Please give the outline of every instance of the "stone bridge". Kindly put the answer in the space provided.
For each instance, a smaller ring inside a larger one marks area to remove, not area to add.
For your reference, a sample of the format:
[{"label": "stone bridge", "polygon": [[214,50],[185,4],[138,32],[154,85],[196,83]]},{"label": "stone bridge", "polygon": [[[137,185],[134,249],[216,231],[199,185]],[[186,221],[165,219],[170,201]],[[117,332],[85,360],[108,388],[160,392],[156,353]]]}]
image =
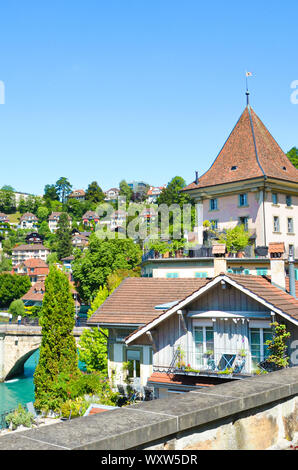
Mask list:
[{"label": "stone bridge", "polygon": [[[28,358],[40,347],[42,336],[40,326],[31,326],[23,325],[8,324],[4,325],[0,325],[0,382],[11,379],[13,377],[23,373],[24,369],[24,365]],[[80,337],[85,328],[75,327],[73,331],[77,344]]]}]

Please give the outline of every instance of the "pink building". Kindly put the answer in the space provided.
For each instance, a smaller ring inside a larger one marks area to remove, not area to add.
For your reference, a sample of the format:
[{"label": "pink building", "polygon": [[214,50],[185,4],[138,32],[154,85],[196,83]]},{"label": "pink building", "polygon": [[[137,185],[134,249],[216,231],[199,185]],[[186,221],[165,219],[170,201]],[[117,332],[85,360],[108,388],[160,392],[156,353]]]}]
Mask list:
[{"label": "pink building", "polygon": [[284,241],[287,254],[292,248],[298,255],[298,171],[292,164],[249,104],[248,104],[214,162],[207,171],[184,189],[197,202],[198,225],[197,230],[198,242],[203,243],[203,222],[208,219],[219,231],[242,223],[250,231],[256,247],[266,246],[270,243]]}]

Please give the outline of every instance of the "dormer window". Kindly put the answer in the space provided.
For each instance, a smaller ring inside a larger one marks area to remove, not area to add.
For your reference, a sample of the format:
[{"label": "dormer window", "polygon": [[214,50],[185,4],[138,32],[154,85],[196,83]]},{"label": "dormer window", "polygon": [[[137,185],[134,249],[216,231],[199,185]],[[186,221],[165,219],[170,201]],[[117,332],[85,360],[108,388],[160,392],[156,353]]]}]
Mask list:
[{"label": "dormer window", "polygon": [[285,171],[286,171],[286,167],[284,166],[281,168]]},{"label": "dormer window", "polygon": [[236,166],[232,166],[231,169],[233,171],[237,170],[238,167]]}]

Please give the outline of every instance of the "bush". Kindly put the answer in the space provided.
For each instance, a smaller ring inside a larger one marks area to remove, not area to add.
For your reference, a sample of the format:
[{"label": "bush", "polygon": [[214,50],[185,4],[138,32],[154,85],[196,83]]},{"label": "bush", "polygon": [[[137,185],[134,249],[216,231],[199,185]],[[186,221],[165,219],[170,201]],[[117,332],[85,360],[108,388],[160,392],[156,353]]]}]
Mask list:
[{"label": "bush", "polygon": [[5,419],[8,425],[11,425],[13,430],[17,429],[18,426],[22,425],[26,427],[31,427],[34,422],[34,418],[33,414],[27,411],[23,408],[21,404],[19,404],[17,409],[13,412],[8,414]]},{"label": "bush", "polygon": [[60,410],[62,417],[67,418],[72,417],[70,418],[75,418],[81,416],[83,416],[89,406],[89,402],[86,401],[83,397],[79,397],[74,400],[68,400],[62,404]]},{"label": "bush", "polygon": [[17,316],[19,315],[24,316],[25,314],[25,307],[23,301],[20,299],[12,301],[9,307],[9,314],[10,312],[13,316]]}]

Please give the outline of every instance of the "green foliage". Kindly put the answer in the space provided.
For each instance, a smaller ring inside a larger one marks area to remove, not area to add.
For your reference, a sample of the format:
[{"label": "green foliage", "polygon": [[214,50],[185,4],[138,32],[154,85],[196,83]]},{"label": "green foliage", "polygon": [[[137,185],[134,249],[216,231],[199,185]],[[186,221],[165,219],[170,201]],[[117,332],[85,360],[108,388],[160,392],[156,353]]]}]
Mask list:
[{"label": "green foliage", "polygon": [[55,186],[56,190],[56,192],[59,196],[61,202],[64,203],[66,202],[67,197],[70,193],[72,188],[72,186],[66,177],[60,177],[57,181]]},{"label": "green foliage", "polygon": [[87,189],[85,197],[86,197],[86,200],[93,202],[97,204],[103,201],[105,197],[104,193],[96,181],[92,181],[94,182],[90,183]]},{"label": "green foliage", "polygon": [[34,418],[33,414],[24,409],[22,405],[20,404],[19,404],[17,409],[11,413],[8,414],[5,418],[7,424],[12,426],[12,430],[16,430],[18,426],[22,425],[26,427],[30,428],[34,422]]},{"label": "green foliage", "polygon": [[0,307],[5,308],[9,306],[13,300],[19,299],[30,289],[31,285],[30,280],[28,276],[22,276],[15,274],[2,273],[4,274],[0,274]]},{"label": "green foliage", "polygon": [[275,322],[270,325],[274,328],[273,336],[272,340],[267,340],[265,343],[271,353],[269,357],[266,358],[266,361],[274,364],[279,368],[283,368],[288,366],[289,362],[289,358],[286,354],[287,348],[287,339],[292,335],[286,331],[286,327],[284,324],[280,324],[277,322]]},{"label": "green foliage", "polygon": [[63,212],[60,216],[59,221],[57,227],[56,235],[57,241],[57,255],[59,260],[72,254],[72,250],[71,235],[71,231],[69,227],[69,221],[67,213]]},{"label": "green foliage", "polygon": [[51,185],[47,184],[44,189],[44,199],[47,200],[54,201],[58,201],[59,199],[59,195],[57,191],[57,189],[55,185]]},{"label": "green foliage", "polygon": [[109,294],[108,288],[105,286],[100,286],[100,287],[96,296],[92,302],[91,301],[91,306],[89,310],[88,311],[88,318],[90,318],[93,313],[99,308],[101,304],[105,301]]},{"label": "green foliage", "polygon": [[58,408],[63,400],[57,382],[58,378],[61,373],[70,374],[74,379],[79,375],[77,350],[75,339],[72,333],[75,324],[74,313],[74,303],[70,288],[69,280],[64,273],[52,266],[45,282],[45,292],[43,300],[42,316],[41,320],[42,328],[42,338],[39,361],[34,374],[35,396],[36,400],[34,405],[39,409],[50,409],[54,410]]},{"label": "green foliage", "polygon": [[222,234],[219,239],[219,243],[226,243],[227,251],[231,253],[236,253],[244,249],[249,244],[250,234],[247,230],[246,232],[244,225],[238,225],[234,227],[227,229],[225,234]]},{"label": "green foliage", "polygon": [[12,260],[9,258],[8,258],[2,254],[0,256],[0,273],[6,272],[10,272],[12,268]]},{"label": "green foliage", "polygon": [[104,329],[102,333],[96,328],[92,328],[90,329],[85,329],[83,333],[80,338],[79,345],[79,360],[85,364],[87,372],[92,372],[99,371],[106,375],[107,375],[107,337],[108,331]]},{"label": "green foliage", "polygon": [[39,220],[39,222],[43,222],[47,220],[49,214],[49,210],[44,206],[39,206],[37,210],[37,216]]},{"label": "green foliage", "polygon": [[9,314],[10,312],[13,316],[17,316],[19,315],[24,316],[25,312],[25,307],[23,302],[21,299],[17,299],[17,300],[12,301],[9,307]]},{"label": "green foliage", "polygon": [[172,204],[178,204],[181,206],[184,204],[192,202],[190,196],[180,191],[186,186],[185,180],[179,176],[175,176],[162,191],[157,200],[158,205],[165,204],[169,206]]},{"label": "green foliage", "polygon": [[124,180],[122,180],[119,184],[119,191],[120,189],[119,195],[124,196],[126,197],[126,201],[129,202],[131,200],[133,193],[133,191],[130,186],[128,186],[127,182]]},{"label": "green foliage", "polygon": [[138,266],[141,261],[142,252],[140,247],[130,239],[100,239],[93,233],[89,238],[89,248],[80,256],[76,257],[72,264],[73,276],[77,286],[77,289],[82,300],[88,302],[94,298],[100,286],[105,285],[108,277],[112,272],[119,269],[130,270]]},{"label": "green foliage", "polygon": [[16,200],[15,195],[13,191],[9,189],[1,189],[0,192],[0,212],[4,212],[6,214],[11,214],[15,212],[16,210]]},{"label": "green foliage", "polygon": [[298,168],[298,149],[297,147],[293,147],[290,151],[287,152],[287,156],[293,165],[297,168]]}]

